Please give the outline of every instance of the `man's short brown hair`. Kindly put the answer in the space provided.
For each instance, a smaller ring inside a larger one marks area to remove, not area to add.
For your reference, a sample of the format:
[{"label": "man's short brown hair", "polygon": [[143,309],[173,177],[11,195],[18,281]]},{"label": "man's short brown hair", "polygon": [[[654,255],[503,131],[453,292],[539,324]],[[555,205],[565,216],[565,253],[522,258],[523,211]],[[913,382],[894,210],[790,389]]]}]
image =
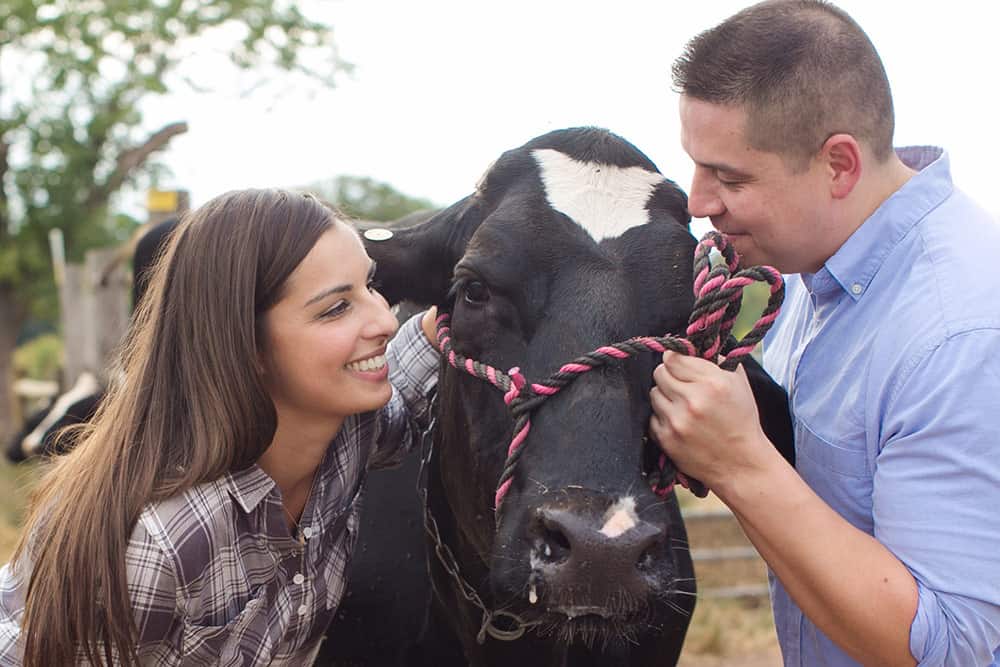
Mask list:
[{"label": "man's short brown hair", "polygon": [[674,88],[680,93],[705,102],[746,108],[748,120],[747,139],[754,148],[780,154],[796,168],[803,168],[833,133],[848,133],[867,145],[881,162],[891,156],[894,118],[890,88],[882,62],[867,35],[851,17],[838,8],[820,0],[770,0],[742,10],[719,25],[694,37],[673,65]]}]

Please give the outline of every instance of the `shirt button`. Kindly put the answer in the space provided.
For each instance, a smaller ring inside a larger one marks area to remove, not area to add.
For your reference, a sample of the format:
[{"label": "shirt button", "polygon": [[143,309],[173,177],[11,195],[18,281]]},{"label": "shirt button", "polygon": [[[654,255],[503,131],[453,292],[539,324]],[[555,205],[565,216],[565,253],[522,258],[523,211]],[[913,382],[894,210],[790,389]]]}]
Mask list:
[{"label": "shirt button", "polygon": [[305,580],[305,576],[301,573],[296,573],[293,578],[293,582],[298,585],[301,585]]},{"label": "shirt button", "polygon": [[858,295],[863,292],[863,286],[858,283],[853,283],[850,289],[853,294]]},{"label": "shirt button", "polygon": [[303,616],[307,614],[308,610],[308,606],[304,604],[303,604],[299,606],[297,611],[298,615]]},{"label": "shirt button", "polygon": [[313,528],[308,526],[304,528],[303,528],[302,532],[304,536],[306,539],[311,538],[314,532]]}]

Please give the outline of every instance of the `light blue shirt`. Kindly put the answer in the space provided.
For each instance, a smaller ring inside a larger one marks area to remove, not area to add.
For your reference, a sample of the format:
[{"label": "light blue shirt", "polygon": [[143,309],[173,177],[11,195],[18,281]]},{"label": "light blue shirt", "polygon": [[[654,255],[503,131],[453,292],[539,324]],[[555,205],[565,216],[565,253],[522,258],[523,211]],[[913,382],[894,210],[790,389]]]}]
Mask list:
[{"label": "light blue shirt", "polygon": [[[786,305],[764,344],[764,366],[788,392],[792,408],[798,473],[824,501],[853,525],[878,539],[907,567],[917,583],[920,603],[910,629],[910,650],[920,664],[965,667],[1000,664],[1000,224],[952,184],[947,154],[938,148],[916,147],[897,151],[905,163],[920,172],[882,204],[817,273],[788,276]],[[778,580],[772,577],[772,600],[778,637],[786,666],[857,665],[804,617]]]}]

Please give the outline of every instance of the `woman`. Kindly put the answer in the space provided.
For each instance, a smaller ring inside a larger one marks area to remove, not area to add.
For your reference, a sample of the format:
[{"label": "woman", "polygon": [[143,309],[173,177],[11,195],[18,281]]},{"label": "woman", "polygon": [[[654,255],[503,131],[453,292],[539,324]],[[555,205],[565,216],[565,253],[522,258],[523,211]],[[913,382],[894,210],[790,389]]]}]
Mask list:
[{"label": "woman", "polygon": [[375,269],[356,233],[312,197],[279,191],[243,191],[224,194],[186,217],[157,266],[122,355],[122,375],[72,453],[55,461],[38,488],[14,560],[0,571],[0,664],[63,665],[86,659],[93,664],[309,664],[343,594],[345,569],[354,543],[366,469],[396,461],[414,441],[411,417],[422,417],[436,374],[432,311],[408,322],[387,349],[397,321],[371,283]]}]

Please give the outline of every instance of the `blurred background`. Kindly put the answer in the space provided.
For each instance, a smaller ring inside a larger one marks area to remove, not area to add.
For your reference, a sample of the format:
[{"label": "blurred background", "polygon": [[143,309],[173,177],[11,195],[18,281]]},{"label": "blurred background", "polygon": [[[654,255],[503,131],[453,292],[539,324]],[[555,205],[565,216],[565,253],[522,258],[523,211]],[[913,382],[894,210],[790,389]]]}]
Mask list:
[{"label": "blurred background", "polygon": [[[115,0],[1,0],[0,31],[0,435],[5,444],[65,391],[98,389],[131,310],[131,264],[136,242],[152,226],[229,189],[270,185],[312,190],[364,221],[394,221],[414,212],[446,205],[468,193],[498,154],[549,130],[578,125],[605,126],[636,144],[670,177],[686,188],[693,170],[680,147],[675,95],[670,86],[670,66],[689,38],[750,3],[725,0],[703,3],[632,1],[391,2],[372,0]],[[896,101],[897,144],[939,144],[950,150],[956,182],[994,212],[1000,212],[991,169],[998,150],[996,68],[1000,63],[994,3],[845,0],[839,3],[866,29],[884,59]],[[687,497],[690,517],[693,546],[702,548],[698,573],[718,592],[700,604],[684,658],[688,665],[778,663],[760,564],[721,506]],[[38,463],[0,463],[0,563],[8,561]],[[692,230],[698,235],[708,227],[696,219]]]}]

